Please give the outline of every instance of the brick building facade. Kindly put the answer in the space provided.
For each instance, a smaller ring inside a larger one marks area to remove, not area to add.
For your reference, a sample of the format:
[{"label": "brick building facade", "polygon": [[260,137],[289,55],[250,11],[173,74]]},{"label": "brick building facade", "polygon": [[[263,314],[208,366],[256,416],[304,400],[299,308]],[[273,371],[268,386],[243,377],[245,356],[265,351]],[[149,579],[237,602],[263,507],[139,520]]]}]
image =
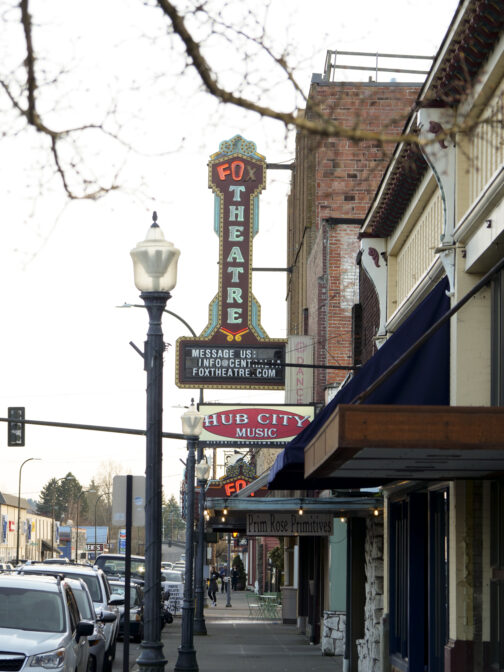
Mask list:
[{"label": "brick building facade", "polygon": [[[292,270],[288,283],[288,325],[290,334],[309,334],[315,337],[315,364],[322,366],[354,366],[354,353],[352,319],[353,306],[359,303],[359,278],[355,261],[359,250],[358,232],[382,176],[393,146],[380,146],[377,142],[367,141],[356,143],[343,138],[319,139],[309,138],[299,134],[296,145],[296,158],[288,207],[288,265]],[[329,82],[314,76],[309,95],[306,116],[313,119],[320,111],[345,127],[355,125],[368,131],[399,133],[417,97],[419,87],[414,84],[385,83],[351,83]],[[321,369],[314,376],[314,401],[325,402],[328,388],[338,388],[347,375],[349,370]],[[364,353],[372,353],[372,339],[368,338]]]}]

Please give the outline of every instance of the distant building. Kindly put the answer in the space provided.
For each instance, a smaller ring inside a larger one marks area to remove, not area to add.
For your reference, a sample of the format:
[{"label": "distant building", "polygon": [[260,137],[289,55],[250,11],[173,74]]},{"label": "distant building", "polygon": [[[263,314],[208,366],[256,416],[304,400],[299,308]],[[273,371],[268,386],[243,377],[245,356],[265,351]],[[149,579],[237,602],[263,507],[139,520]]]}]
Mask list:
[{"label": "distant building", "polygon": [[[20,560],[41,560],[47,557],[51,557],[58,552],[53,550],[53,540],[55,547],[57,542],[56,524],[52,530],[53,522],[51,518],[37,514],[28,500],[16,496],[5,493],[0,493],[0,562],[10,562],[15,561],[17,551]],[[19,536],[18,533],[18,516],[19,518]]]}]

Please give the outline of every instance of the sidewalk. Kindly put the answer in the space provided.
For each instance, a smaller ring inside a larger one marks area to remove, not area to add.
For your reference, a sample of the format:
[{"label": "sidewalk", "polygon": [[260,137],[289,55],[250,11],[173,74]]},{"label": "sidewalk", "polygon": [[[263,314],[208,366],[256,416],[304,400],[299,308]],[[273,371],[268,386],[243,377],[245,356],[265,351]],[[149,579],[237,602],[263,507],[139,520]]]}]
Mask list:
[{"label": "sidewalk", "polygon": [[[250,617],[246,594],[243,590],[231,593],[231,607],[226,607],[226,596],[219,592],[217,598],[217,607],[208,606],[205,610],[205,620],[208,636],[194,635],[194,645],[198,667],[201,672],[264,672],[269,669],[278,672],[323,672],[328,669],[334,672],[340,672],[342,668],[342,658],[322,656],[320,646],[310,646],[308,639],[297,632],[295,625],[283,625],[280,620],[274,621],[258,621]],[[165,672],[172,672],[177,661],[181,632],[181,616],[176,616],[172,624],[165,626],[162,635],[164,654],[168,661]]]}]

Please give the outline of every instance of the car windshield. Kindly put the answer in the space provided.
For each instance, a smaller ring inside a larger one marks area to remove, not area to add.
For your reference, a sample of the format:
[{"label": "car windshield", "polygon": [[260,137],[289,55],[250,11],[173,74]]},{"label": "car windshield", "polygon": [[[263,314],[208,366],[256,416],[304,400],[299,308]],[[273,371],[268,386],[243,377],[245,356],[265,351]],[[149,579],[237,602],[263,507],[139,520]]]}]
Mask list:
[{"label": "car windshield", "polygon": [[39,590],[9,587],[0,587],[0,628],[60,633],[65,631],[65,619],[61,597],[58,593]]},{"label": "car windshield", "polygon": [[93,602],[104,602],[102,595],[99,579],[96,575],[80,574],[69,573],[68,576],[70,578],[80,578],[84,581],[87,586],[91,596]]},{"label": "car windshield", "polygon": [[182,581],[182,574],[179,572],[169,571],[165,571],[164,570],[163,575],[164,576],[166,581],[173,582],[181,583]]},{"label": "car windshield", "polygon": [[84,590],[79,589],[75,588],[73,592],[76,599],[79,611],[83,619],[91,620],[95,620],[95,614],[93,609]]},{"label": "car windshield", "polygon": [[[125,558],[115,558],[98,558],[98,559],[96,564],[109,576],[118,576],[125,577]],[[131,561],[131,577],[144,579],[145,575],[145,561],[132,558]]]},{"label": "car windshield", "polygon": [[[121,597],[125,597],[125,585],[111,582],[110,585],[111,592],[113,595],[117,595]],[[137,590],[135,586],[131,586],[130,591],[130,607],[139,606],[140,602],[139,595]]]}]

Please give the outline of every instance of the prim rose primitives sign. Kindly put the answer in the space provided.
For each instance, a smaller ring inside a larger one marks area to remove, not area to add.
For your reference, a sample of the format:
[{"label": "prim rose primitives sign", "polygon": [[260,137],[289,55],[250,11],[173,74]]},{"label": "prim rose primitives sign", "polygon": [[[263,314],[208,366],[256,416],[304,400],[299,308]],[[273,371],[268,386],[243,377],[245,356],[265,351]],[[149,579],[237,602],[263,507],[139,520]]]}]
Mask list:
[{"label": "prim rose primitives sign", "polygon": [[176,385],[182,388],[228,388],[283,389],[285,384],[285,355],[286,341],[282,339],[269,339],[260,322],[260,307],[252,293],[252,242],[258,230],[259,193],[266,187],[266,166],[265,157],[257,153],[255,144],[237,135],[230,140],[221,143],[218,152],[212,155],[209,162],[209,186],[215,194],[214,227],[219,239],[219,277],[218,292],[209,307],[209,322],[199,338],[184,337],[177,339],[177,366]]}]

